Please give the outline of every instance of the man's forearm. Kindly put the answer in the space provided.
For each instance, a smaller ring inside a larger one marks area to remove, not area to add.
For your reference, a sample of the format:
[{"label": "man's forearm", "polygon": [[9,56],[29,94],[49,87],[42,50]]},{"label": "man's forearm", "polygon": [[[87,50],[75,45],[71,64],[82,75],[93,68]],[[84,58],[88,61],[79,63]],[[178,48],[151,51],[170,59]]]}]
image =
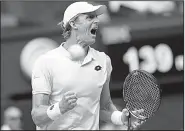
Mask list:
[{"label": "man's forearm", "polygon": [[111,122],[111,118],[112,112],[110,112],[106,110],[100,110],[100,120],[106,122]]},{"label": "man's forearm", "polygon": [[32,118],[34,122],[37,126],[42,127],[48,123],[52,121],[48,116],[47,114],[47,110],[49,106],[44,105],[40,105],[40,106],[34,108],[31,113],[32,114]]},{"label": "man's forearm", "polygon": [[109,103],[106,103],[108,104],[103,107],[105,108],[100,109],[100,120],[106,122],[113,122],[111,120],[111,116],[114,111],[117,111],[117,109],[114,105],[110,99]]}]

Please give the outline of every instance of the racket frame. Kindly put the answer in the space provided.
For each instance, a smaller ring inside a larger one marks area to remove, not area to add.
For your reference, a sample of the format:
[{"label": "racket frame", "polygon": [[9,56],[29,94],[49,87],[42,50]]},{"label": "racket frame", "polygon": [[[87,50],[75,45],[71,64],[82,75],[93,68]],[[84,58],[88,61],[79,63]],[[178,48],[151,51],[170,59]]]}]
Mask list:
[{"label": "racket frame", "polygon": [[[129,116],[131,114],[138,119],[144,121],[148,119],[153,116],[156,111],[159,109],[161,102],[161,98],[162,88],[161,90],[160,85],[155,77],[151,74],[144,70],[139,70],[141,69],[138,70],[134,70],[131,72],[129,74],[125,79],[125,81],[127,81],[134,73],[139,72],[144,73],[145,74],[153,80],[158,86],[158,87],[160,94],[160,99],[158,108],[155,110],[155,112],[154,111],[150,117],[145,117],[145,119],[142,118],[136,115],[128,108],[128,107],[126,103],[126,108],[129,112]],[[124,93],[125,93],[124,87],[125,87],[129,84],[125,82],[124,81],[123,88],[123,97],[124,99],[125,97]],[[124,100],[127,104],[128,103],[129,102],[125,101],[125,99]]]}]

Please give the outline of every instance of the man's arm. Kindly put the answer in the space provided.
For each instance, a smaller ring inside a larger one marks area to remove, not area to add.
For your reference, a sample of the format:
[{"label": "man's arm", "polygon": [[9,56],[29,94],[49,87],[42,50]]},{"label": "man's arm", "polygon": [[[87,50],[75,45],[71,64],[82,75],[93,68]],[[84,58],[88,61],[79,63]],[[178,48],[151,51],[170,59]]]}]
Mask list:
[{"label": "man's arm", "polygon": [[109,87],[110,77],[109,77],[104,85],[103,89],[102,90],[100,101],[100,120],[106,122],[112,122],[111,120],[111,116],[114,111],[117,111],[117,109],[114,105],[111,99]]},{"label": "man's arm", "polygon": [[52,77],[49,69],[47,65],[48,65],[48,61],[47,57],[41,56],[36,60],[32,73],[32,94],[33,92],[32,99],[32,110],[31,112],[32,118],[34,122],[37,126],[42,127],[48,123],[48,122],[53,121],[48,117],[47,113],[47,110],[49,106],[49,94],[51,93],[52,81]]},{"label": "man's arm", "polygon": [[66,112],[74,108],[76,105],[77,98],[75,93],[69,91],[63,94],[62,99],[58,102],[54,103],[53,105],[49,105],[49,98],[52,91],[52,89],[51,91],[53,81],[52,80],[52,76],[48,67],[47,68],[48,63],[45,63],[49,61],[43,57],[37,59],[37,63],[36,61],[35,64],[32,75],[32,91],[33,95],[32,100],[32,110],[31,115],[32,113],[32,118],[34,122],[37,126],[42,127],[45,125],[50,124],[48,123],[55,120],[59,117]]},{"label": "man's arm", "polygon": [[52,121],[48,116],[47,114],[47,110],[49,106],[49,95],[47,94],[34,94],[32,97],[32,110],[31,112],[32,118],[34,122],[37,126],[41,127]]},{"label": "man's arm", "polygon": [[[64,93],[62,100],[58,103],[59,107],[58,111],[57,111],[52,108],[50,110],[49,103],[49,95],[45,94],[37,94],[33,95],[33,103],[32,110],[31,115],[32,113],[32,118],[34,122],[37,126],[41,127],[48,124],[49,122],[53,121],[48,115],[48,109],[49,107],[49,111],[54,110],[52,114],[56,114],[55,118],[54,119],[62,115],[66,112],[74,108],[77,104],[76,102],[77,100],[76,94],[70,91]],[[52,106],[50,107],[54,107],[54,108],[56,107]],[[58,112],[60,113],[57,113]]]},{"label": "man's arm", "polygon": [[[108,78],[102,90],[100,101],[100,120],[105,122],[112,123],[114,124],[111,118],[113,113],[113,112],[118,111],[114,104],[113,103],[111,99],[109,87],[110,78]],[[121,118],[116,120],[117,121],[121,120],[121,124],[117,124],[119,125],[123,125],[128,126],[128,117],[129,113],[128,113],[127,109],[123,109],[122,111],[119,111],[121,116]],[[138,129],[145,121],[141,121],[138,119],[132,116],[131,117],[131,129],[134,130]],[[143,111],[136,111],[139,113]]]},{"label": "man's arm", "polygon": [[[112,122],[111,119],[112,113],[116,111],[118,111],[116,107],[114,105],[111,99],[110,91],[109,86],[111,76],[112,68],[111,61],[110,57],[106,55],[106,65],[107,75],[107,79],[103,86],[103,87],[100,98],[100,120],[106,122]],[[126,116],[124,117],[123,115],[123,121],[124,119],[125,117],[126,119]]]},{"label": "man's arm", "polygon": [[[118,111],[116,107],[114,105],[111,99],[109,86],[111,75],[112,70],[111,61],[109,57],[107,55],[107,79],[103,87],[100,98],[100,120],[106,122],[113,123],[117,125],[123,125],[123,124],[127,126],[128,124],[128,119],[129,111],[128,113],[127,109],[123,109],[122,111]],[[144,123],[142,122],[141,122],[137,119],[131,115],[131,127],[132,129],[136,129],[142,125]],[[142,111],[139,110],[135,112],[141,113]]]}]

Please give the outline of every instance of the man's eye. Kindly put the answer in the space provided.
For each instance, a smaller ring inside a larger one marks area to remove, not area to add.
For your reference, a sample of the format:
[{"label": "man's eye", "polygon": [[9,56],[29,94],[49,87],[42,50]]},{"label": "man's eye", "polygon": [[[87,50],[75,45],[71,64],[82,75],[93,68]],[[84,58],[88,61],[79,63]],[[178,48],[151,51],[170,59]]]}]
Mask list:
[{"label": "man's eye", "polygon": [[94,15],[92,15],[88,16],[92,19],[94,18]]},{"label": "man's eye", "polygon": [[92,19],[96,16],[92,15],[90,15],[86,17],[88,18],[86,19]]}]

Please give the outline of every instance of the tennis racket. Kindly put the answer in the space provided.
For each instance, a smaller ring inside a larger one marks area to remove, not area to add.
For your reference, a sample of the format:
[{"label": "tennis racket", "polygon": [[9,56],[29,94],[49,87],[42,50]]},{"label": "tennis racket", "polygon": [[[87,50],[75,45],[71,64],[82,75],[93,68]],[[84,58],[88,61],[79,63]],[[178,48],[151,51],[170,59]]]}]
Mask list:
[{"label": "tennis racket", "polygon": [[[123,87],[123,98],[126,104],[126,109],[127,109],[129,113],[128,120],[128,130],[130,130],[131,124],[131,115],[132,115],[138,119],[144,121],[149,118],[152,117],[159,108],[161,101],[161,93],[162,91],[158,82],[157,83],[157,79],[151,74],[143,70],[135,70],[130,73],[129,73],[124,82]],[[135,110],[140,110],[143,109],[143,112],[142,112],[138,114]]]}]

